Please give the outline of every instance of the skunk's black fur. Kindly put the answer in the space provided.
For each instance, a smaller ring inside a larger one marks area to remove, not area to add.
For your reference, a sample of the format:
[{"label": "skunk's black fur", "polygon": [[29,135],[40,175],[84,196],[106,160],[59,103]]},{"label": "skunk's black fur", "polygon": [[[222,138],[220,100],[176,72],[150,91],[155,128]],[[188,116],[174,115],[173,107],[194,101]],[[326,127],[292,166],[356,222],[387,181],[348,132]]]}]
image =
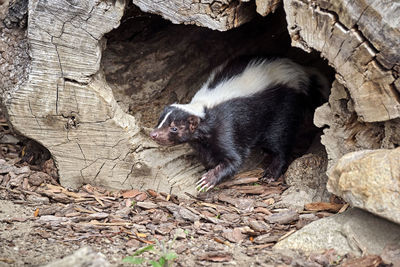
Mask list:
[{"label": "skunk's black fur", "polygon": [[[160,144],[170,145],[188,142],[197,152],[199,158],[208,171],[203,177],[200,183],[208,189],[214,186],[226,178],[231,177],[237,172],[252,149],[256,147],[260,147],[275,157],[269,169],[273,170],[273,177],[278,178],[284,170],[288,162],[288,158],[293,146],[297,130],[303,118],[305,106],[309,106],[309,98],[311,94],[306,94],[282,84],[267,86],[259,92],[249,96],[230,99],[210,108],[204,107],[204,117],[199,117],[173,105],[166,107],[160,117],[159,126],[149,135]],[[226,65],[214,75],[208,85],[209,90],[213,90],[219,84],[243,72],[251,60],[241,60]],[[307,87],[315,86],[320,87],[318,80],[311,75]],[[308,88],[309,93],[319,88]]]}]

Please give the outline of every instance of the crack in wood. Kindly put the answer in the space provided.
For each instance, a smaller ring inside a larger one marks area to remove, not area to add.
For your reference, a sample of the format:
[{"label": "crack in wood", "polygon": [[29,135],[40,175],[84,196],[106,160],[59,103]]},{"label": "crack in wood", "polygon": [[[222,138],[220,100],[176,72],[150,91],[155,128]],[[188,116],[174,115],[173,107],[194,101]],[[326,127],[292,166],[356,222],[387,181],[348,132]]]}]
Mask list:
[{"label": "crack in wood", "polygon": [[87,160],[85,155],[80,144],[78,144],[80,143],[76,141],[76,143],[78,146],[84,159],[85,163],[86,166],[87,164]]},{"label": "crack in wood", "polygon": [[106,161],[105,160],[96,174],[92,181],[94,182],[97,178],[103,167],[105,165]]},{"label": "crack in wood", "polygon": [[33,110],[32,109],[30,100],[28,98],[28,105],[31,115],[34,117],[37,124],[40,130],[42,131],[42,129],[37,118],[33,113]]}]

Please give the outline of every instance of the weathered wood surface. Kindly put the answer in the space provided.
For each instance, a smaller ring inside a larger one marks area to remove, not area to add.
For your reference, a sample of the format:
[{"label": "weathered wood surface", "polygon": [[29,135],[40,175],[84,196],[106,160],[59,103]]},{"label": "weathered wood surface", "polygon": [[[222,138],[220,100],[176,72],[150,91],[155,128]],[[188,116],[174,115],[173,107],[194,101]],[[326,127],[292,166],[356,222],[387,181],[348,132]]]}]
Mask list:
[{"label": "weathered wood surface", "polygon": [[133,0],[133,3],[139,7],[142,11],[157,14],[170,21],[176,24],[192,24],[209,28],[214,30],[225,31],[238,26],[248,21],[254,17],[255,13],[254,2],[227,0],[219,0],[215,1],[205,0],[196,1],[190,0],[167,0],[159,1],[137,0]]},{"label": "weathered wood surface", "polygon": [[339,74],[338,78],[341,83],[348,88],[359,120],[369,122],[384,121],[400,117],[400,84],[399,79],[400,63],[400,4],[395,1],[384,1],[374,0],[352,1],[343,0],[333,1],[319,0],[315,1],[299,0],[284,0],[284,7],[287,15],[288,29],[292,39],[292,45],[300,47],[307,51],[314,49],[320,51],[323,57],[327,58],[329,62]]},{"label": "weathered wood surface", "polygon": [[5,100],[10,120],[14,128],[26,136],[34,139],[49,149],[58,167],[61,183],[65,186],[75,188],[85,183],[98,184],[113,188],[151,188],[161,191],[181,194],[185,191],[193,193],[195,179],[202,168],[186,159],[188,147],[178,147],[174,149],[162,149],[150,141],[142,131],[134,117],[123,112],[115,100],[112,92],[105,80],[100,69],[100,61],[104,44],[103,35],[119,25],[124,9],[124,1],[76,1],[72,4],[66,1],[30,1],[29,6],[28,41],[30,48],[31,61],[26,82],[8,91],[8,95]]},{"label": "weathered wood surface", "polygon": [[328,155],[328,170],[344,155],[350,152],[366,149],[394,148],[400,145],[400,119],[396,119],[383,122],[377,122],[371,123],[359,121],[354,108],[354,104],[347,89],[335,79],[332,86],[329,98],[329,102],[320,107],[315,111],[314,122],[317,127],[330,126],[323,129],[324,135],[321,136],[321,142],[324,145]]}]

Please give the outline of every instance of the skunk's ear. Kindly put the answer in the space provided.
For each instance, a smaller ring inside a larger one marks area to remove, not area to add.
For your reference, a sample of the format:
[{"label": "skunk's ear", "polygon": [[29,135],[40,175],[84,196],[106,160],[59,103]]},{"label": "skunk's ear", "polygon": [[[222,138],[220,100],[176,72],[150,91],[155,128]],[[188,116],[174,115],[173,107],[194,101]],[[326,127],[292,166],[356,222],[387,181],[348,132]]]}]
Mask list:
[{"label": "skunk's ear", "polygon": [[196,116],[189,116],[188,119],[189,124],[189,128],[192,133],[196,130],[200,122],[200,118]]}]

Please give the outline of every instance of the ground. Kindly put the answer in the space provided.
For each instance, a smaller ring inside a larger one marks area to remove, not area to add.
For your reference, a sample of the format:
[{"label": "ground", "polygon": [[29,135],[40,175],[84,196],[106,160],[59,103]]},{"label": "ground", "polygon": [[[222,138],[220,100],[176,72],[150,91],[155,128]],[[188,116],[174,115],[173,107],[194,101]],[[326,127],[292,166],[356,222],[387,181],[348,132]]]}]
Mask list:
[{"label": "ground", "polygon": [[158,260],[161,254],[154,251],[165,247],[168,255],[177,255],[172,264],[179,266],[334,266],[344,261],[331,250],[318,252],[308,257],[290,251],[278,252],[273,250],[273,245],[313,220],[334,214],[323,210],[297,212],[274,207],[286,187],[282,180],[267,183],[261,179],[262,170],[258,169],[241,174],[210,192],[184,198],[158,193],[151,190],[143,191],[134,190],[114,191],[87,185],[76,191],[67,190],[58,184],[57,173],[53,162],[36,146],[29,142],[18,140],[10,131],[4,118],[0,117],[0,266],[40,266],[69,255],[80,248],[88,246],[97,252],[101,252],[112,266],[129,266],[129,263],[122,263],[124,258],[149,245],[154,245],[154,250],[137,256],[151,260]]}]

